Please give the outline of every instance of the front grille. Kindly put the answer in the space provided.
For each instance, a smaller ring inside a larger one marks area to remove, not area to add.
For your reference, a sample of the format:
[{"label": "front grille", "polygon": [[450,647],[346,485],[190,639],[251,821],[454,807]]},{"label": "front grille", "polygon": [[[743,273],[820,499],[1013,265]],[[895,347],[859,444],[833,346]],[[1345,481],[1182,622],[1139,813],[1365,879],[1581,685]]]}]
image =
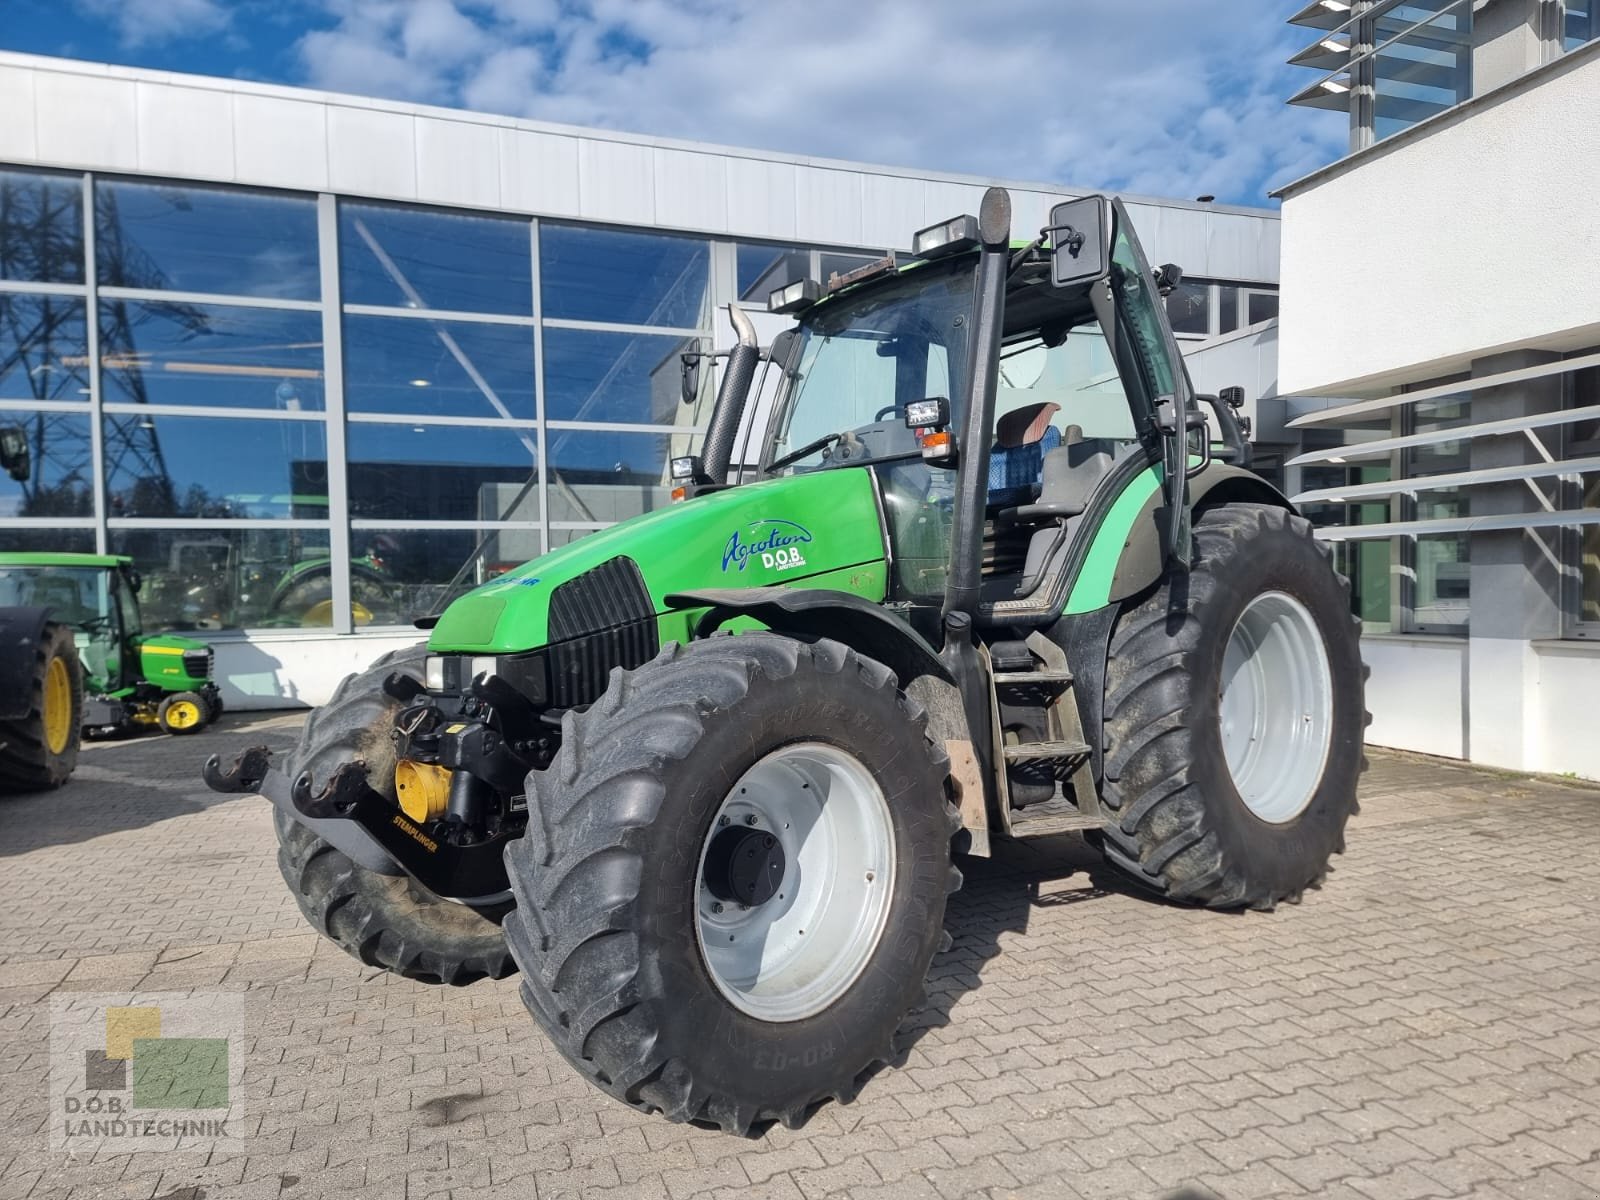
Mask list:
[{"label": "front grille", "polygon": [[550,664],[550,702],[554,707],[563,708],[592,703],[605,691],[611,670],[617,666],[632,670],[653,658],[659,648],[659,635],[654,615],[647,619],[552,645],[548,649]]},{"label": "front grille", "polygon": [[550,596],[548,636],[550,642],[563,641],[647,620],[654,622],[654,609],[639,567],[632,559],[619,556],[603,563],[555,588]]},{"label": "front grille", "polygon": [[209,648],[204,649],[185,651],[182,656],[182,662],[185,673],[191,678],[208,679],[212,677],[214,662],[214,651]]},{"label": "front grille", "polygon": [[552,590],[549,613],[550,704],[562,708],[592,703],[604,692],[612,668],[632,669],[650,660],[660,647],[656,615],[639,567],[631,558],[617,556]]}]

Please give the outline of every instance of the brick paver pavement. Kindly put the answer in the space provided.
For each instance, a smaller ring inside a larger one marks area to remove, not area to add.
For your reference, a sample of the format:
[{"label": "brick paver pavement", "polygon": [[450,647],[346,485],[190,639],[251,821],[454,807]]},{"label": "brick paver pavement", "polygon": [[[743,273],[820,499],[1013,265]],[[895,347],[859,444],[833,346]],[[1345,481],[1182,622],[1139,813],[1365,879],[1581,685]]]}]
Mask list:
[{"label": "brick paver pavement", "polygon": [[[928,1005],[909,1022],[903,1065],[878,1075],[855,1105],[826,1107],[804,1128],[746,1141],[638,1115],[597,1093],[565,1067],[522,1010],[514,980],[447,991],[365,969],[308,931],[277,875],[266,805],[205,792],[195,773],[201,755],[252,740],[288,745],[299,718],[227,716],[222,728],[193,737],[89,745],[74,783],[57,794],[0,801],[0,1197],[240,1198],[363,1197],[829,1197],[1314,1197],[1374,1200],[1456,1196],[1600,1197],[1600,792],[1377,755],[1346,855],[1324,888],[1272,915],[1203,913],[1161,905],[1126,889],[1073,839],[1003,849],[993,863],[968,863],[968,886],[951,903],[952,948],[935,963]],[[244,1153],[63,1155],[47,1149],[46,1026],[52,992],[240,990],[248,1017],[243,1092],[231,1121],[252,1136]]]}]

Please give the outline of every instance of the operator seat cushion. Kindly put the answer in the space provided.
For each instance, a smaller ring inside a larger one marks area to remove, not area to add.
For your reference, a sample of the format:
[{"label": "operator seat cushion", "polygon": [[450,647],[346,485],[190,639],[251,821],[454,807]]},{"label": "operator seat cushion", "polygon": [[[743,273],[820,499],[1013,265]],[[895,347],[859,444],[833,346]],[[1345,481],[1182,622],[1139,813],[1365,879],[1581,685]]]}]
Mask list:
[{"label": "operator seat cushion", "polygon": [[1041,402],[1024,406],[1002,415],[997,422],[994,449],[991,454],[988,487],[988,503],[992,506],[1009,506],[1032,500],[1041,481],[1044,455],[1059,445],[1062,439],[1061,431],[1049,423],[1061,406],[1052,402]]}]

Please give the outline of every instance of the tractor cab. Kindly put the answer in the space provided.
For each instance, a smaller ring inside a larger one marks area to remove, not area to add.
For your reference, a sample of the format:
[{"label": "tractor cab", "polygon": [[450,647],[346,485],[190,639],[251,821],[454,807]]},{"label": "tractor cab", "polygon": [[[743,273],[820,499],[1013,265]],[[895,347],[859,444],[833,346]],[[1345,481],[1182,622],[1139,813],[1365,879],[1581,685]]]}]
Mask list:
[{"label": "tractor cab", "polygon": [[80,554],[4,553],[0,555],[0,606],[37,606],[49,609],[53,620],[71,628],[85,675],[84,727],[97,732],[154,726],[170,733],[192,733],[212,721],[223,709],[212,675],[213,652],[206,644],[171,634],[145,634],[137,601],[142,581],[127,557]]}]

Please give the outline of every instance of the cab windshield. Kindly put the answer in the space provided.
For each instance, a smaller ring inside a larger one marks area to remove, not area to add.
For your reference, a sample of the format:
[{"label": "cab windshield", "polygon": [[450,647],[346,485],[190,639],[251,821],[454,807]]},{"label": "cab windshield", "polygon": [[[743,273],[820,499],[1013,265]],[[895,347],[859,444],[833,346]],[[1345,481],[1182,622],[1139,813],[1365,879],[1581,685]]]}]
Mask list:
[{"label": "cab windshield", "polygon": [[952,428],[961,427],[974,292],[975,257],[969,255],[949,262],[919,266],[858,296],[825,303],[800,328],[795,369],[763,460],[768,472],[803,471],[920,455],[919,443],[903,421],[907,403],[937,396],[950,401]]}]

